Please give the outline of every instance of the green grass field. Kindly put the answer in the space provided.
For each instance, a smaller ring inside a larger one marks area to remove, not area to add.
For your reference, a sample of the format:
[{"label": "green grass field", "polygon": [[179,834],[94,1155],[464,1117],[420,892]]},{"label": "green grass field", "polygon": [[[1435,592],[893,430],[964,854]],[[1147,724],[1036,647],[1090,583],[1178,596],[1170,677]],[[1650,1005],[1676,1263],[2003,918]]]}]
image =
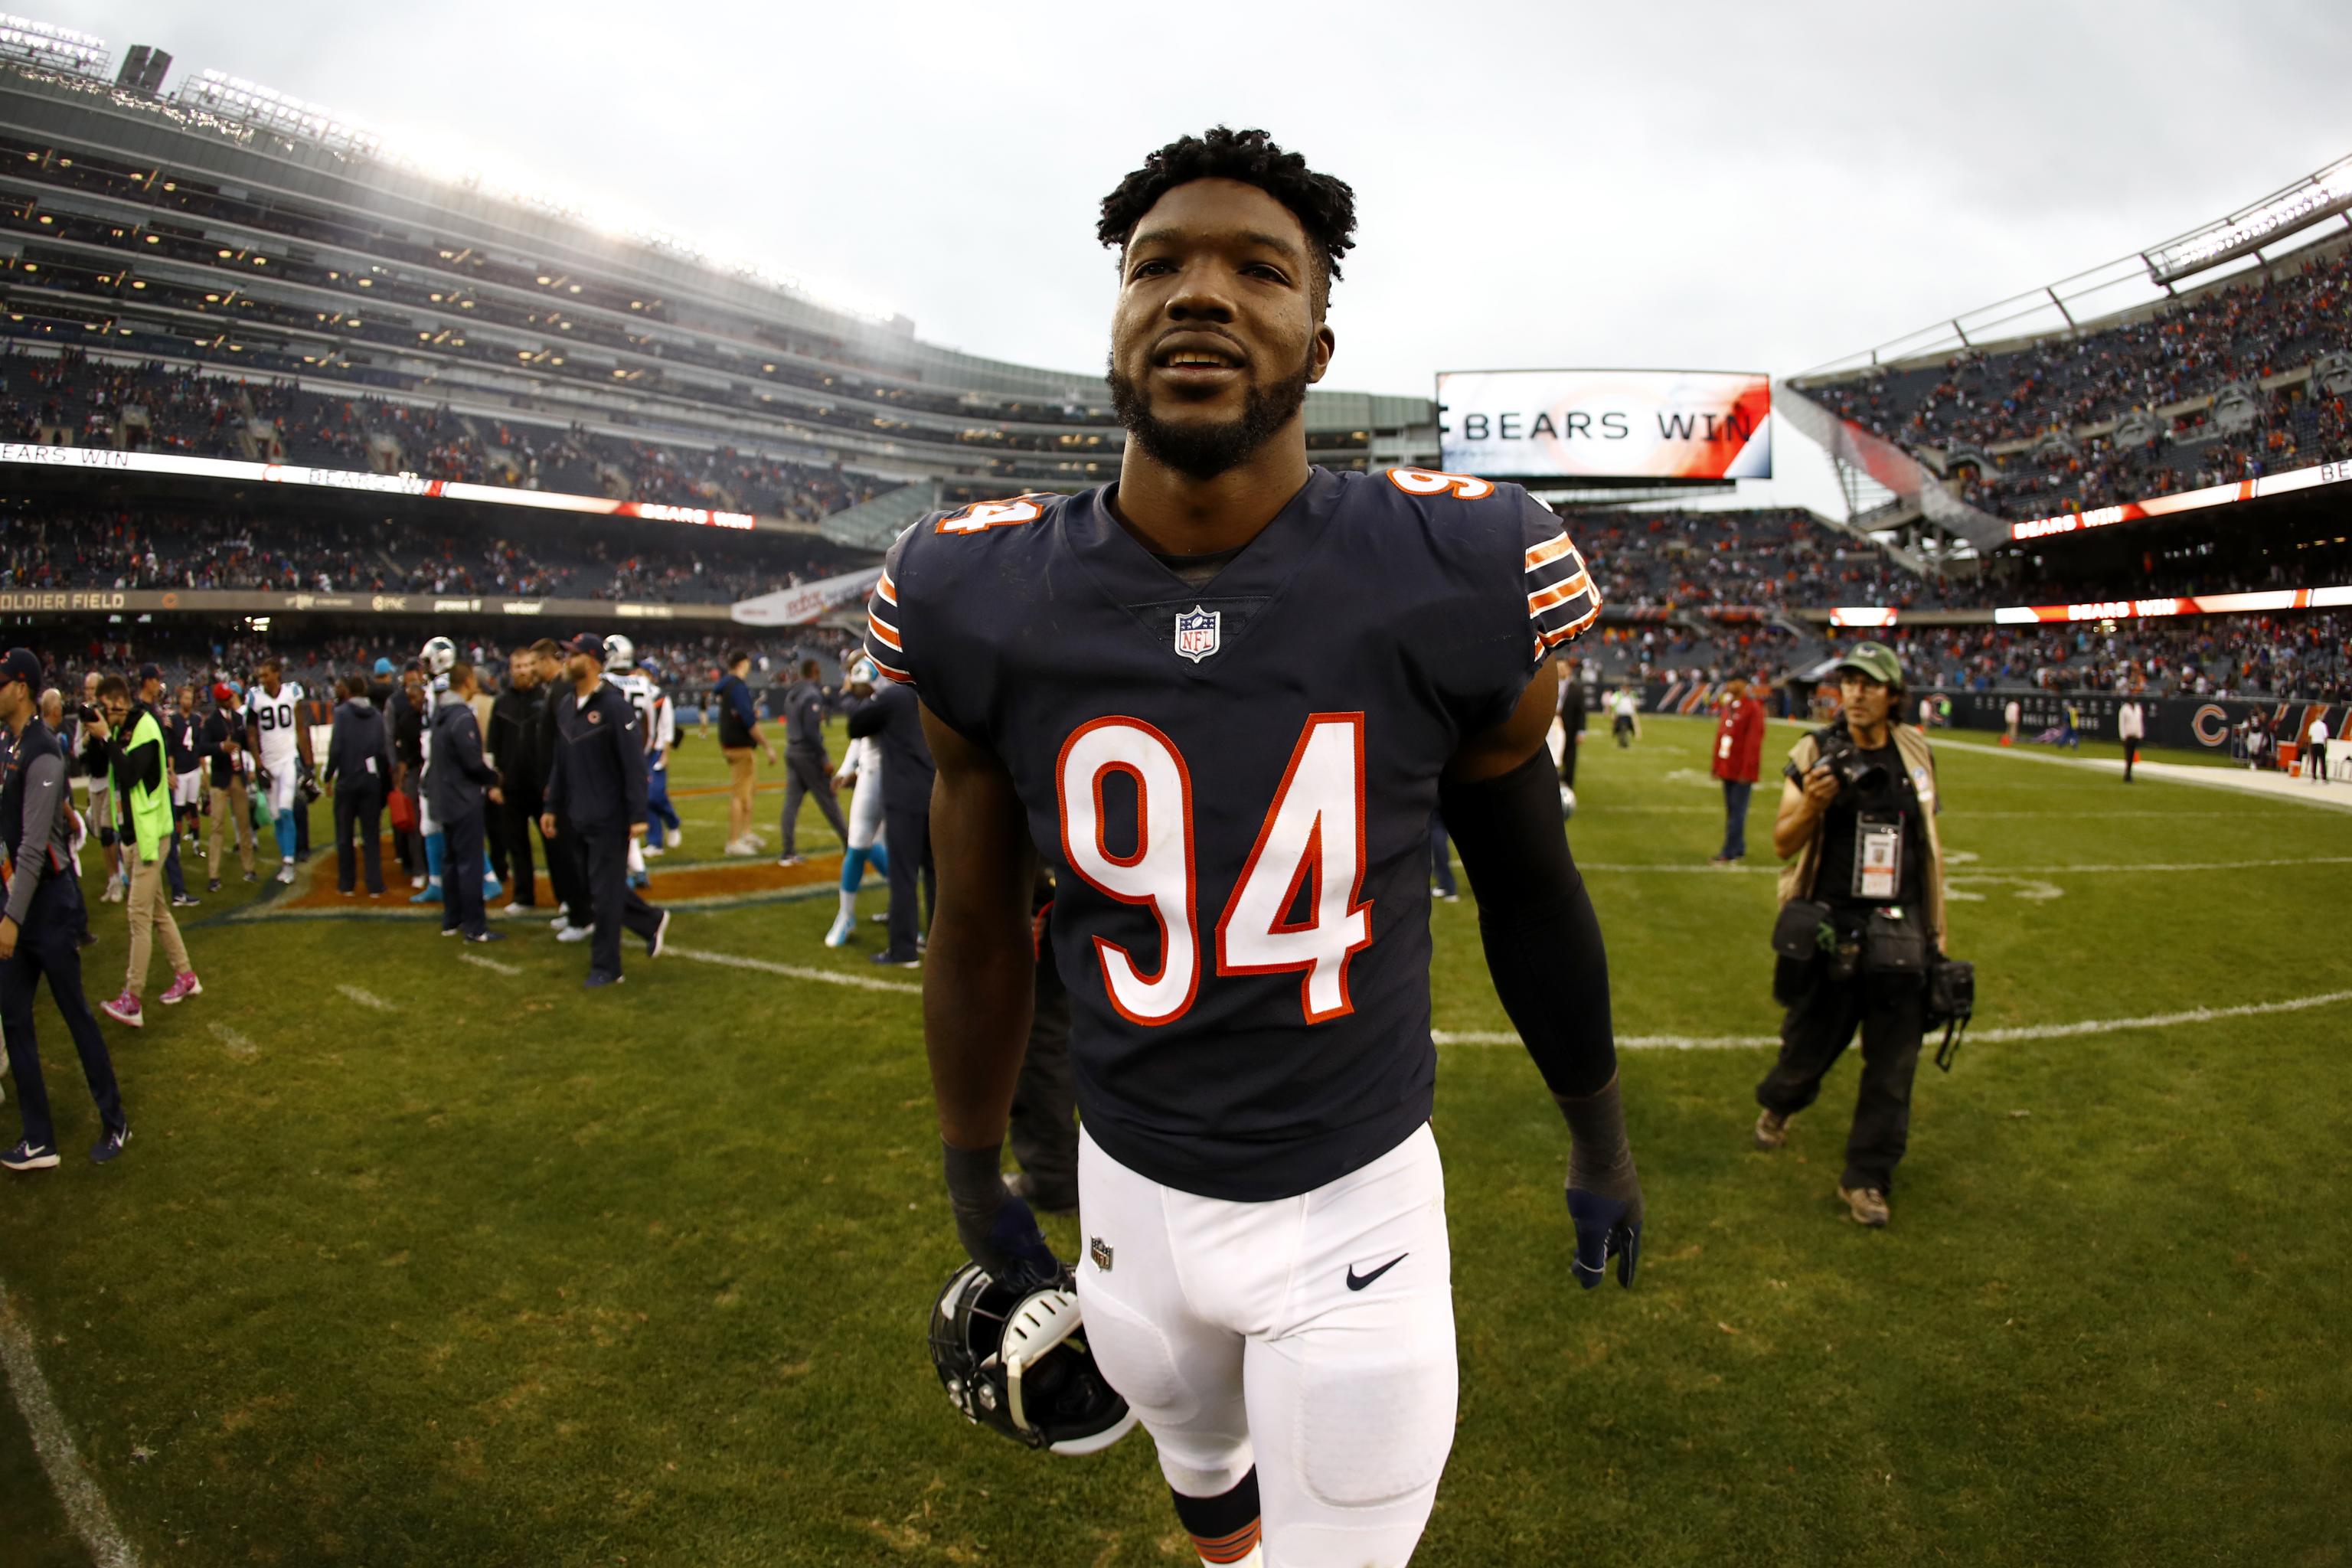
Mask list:
[{"label": "green grass field", "polygon": [[[961,1422],[937,1388],[921,1336],[929,1295],[960,1259],[940,1186],[915,995],[872,988],[871,946],[825,952],[830,895],[679,913],[674,942],[775,967],[631,955],[626,987],[583,994],[584,953],[534,925],[470,965],[425,921],[236,918],[245,897],[213,897],[189,928],[206,994],[110,1038],[138,1137],[112,1168],[81,1162],[96,1121],[47,1002],[39,1014],[67,1165],[0,1184],[0,1279],[116,1523],[150,1564],[1180,1564],[1188,1561],[1145,1436],[1087,1461],[1031,1455]],[[1990,1033],[2352,994],[2345,921],[2352,814],[1952,749],[1943,760],[1946,843],[1961,855],[1954,948],[1980,965],[1980,1031],[1948,1078],[1924,1066],[1890,1230],[1856,1228],[1834,1196],[1854,1068],[1843,1063],[1779,1155],[1748,1146],[1763,1048],[1629,1049],[1622,1076],[1650,1209],[1643,1268],[1634,1291],[1573,1289],[1559,1188],[1565,1130],[1519,1049],[1444,1047],[1435,1127],[1446,1154],[1464,1384],[1459,1432],[1419,1563],[2336,1564],[2352,1559],[2352,1004],[2002,1041]],[[1636,750],[1587,746],[1572,835],[1609,936],[1620,1033],[1705,1039],[1770,1035],[1768,847],[1742,872],[1698,870],[1721,831],[1701,722],[1652,718]],[[78,1561],[13,1407],[0,1410],[0,1563]],[[1507,1027],[1483,973],[1468,900],[1434,908],[1438,1027],[1475,1034]],[[92,999],[112,992],[125,946],[120,910],[93,903]],[[693,857],[716,850],[722,800],[688,800]],[[677,787],[716,782],[712,747],[681,752]],[[1769,788],[1749,833],[1768,843]]]}]

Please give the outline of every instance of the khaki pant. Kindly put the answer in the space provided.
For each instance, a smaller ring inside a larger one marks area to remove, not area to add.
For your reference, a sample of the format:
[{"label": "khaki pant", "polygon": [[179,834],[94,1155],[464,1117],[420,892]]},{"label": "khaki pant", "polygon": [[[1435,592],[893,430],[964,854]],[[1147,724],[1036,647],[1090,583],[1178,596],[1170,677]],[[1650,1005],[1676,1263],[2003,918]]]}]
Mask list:
[{"label": "khaki pant", "polygon": [[722,748],[730,768],[729,830],[727,842],[731,845],[740,839],[749,832],[751,824],[754,793],[754,750],[748,747]]},{"label": "khaki pant", "polygon": [[207,853],[209,877],[217,879],[222,876],[223,863],[221,858],[224,824],[233,820],[244,870],[248,873],[255,871],[255,840],[245,780],[237,776],[226,786],[210,785],[212,805]]},{"label": "khaki pant", "polygon": [[173,976],[189,972],[192,967],[170,905],[163,858],[146,859],[140,858],[134,846],[128,851],[133,867],[128,901],[130,952],[124,990],[133,998],[141,997],[151,964],[151,942],[158,936]]}]

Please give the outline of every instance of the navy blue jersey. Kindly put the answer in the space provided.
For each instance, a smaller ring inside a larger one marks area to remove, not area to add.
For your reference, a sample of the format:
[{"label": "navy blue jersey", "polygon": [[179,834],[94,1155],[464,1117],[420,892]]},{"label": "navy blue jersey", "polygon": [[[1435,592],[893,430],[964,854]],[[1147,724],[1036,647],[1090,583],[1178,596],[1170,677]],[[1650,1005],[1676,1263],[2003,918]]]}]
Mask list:
[{"label": "navy blue jersey", "polygon": [[1071,991],[1076,1090],[1089,1133],[1118,1162],[1166,1185],[1213,1197],[1260,1202],[1308,1191],[1377,1159],[1430,1117],[1435,1066],[1430,1033],[1427,843],[1441,771],[1467,741],[1506,720],[1546,654],[1597,620],[1600,598],[1559,518],[1516,487],[1409,468],[1370,476],[1317,470],[1272,522],[1202,587],[1190,587],[1116,521],[1108,490],[982,503],[924,519],[898,539],[870,604],[867,650],[887,678],[914,685],[926,707],[1006,766],[1060,888],[1052,925],[1057,964]]}]

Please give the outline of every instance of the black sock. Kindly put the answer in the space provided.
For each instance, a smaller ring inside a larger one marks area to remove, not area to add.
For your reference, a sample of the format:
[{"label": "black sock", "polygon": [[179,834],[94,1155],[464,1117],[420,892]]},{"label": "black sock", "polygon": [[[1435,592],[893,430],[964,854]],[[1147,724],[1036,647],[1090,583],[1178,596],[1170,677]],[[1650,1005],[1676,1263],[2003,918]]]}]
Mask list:
[{"label": "black sock", "polygon": [[1199,1556],[1208,1563],[1237,1563],[1258,1545],[1260,1538],[1260,1500],[1255,1468],[1236,1485],[1216,1497],[1196,1498],[1171,1490],[1174,1505]]}]

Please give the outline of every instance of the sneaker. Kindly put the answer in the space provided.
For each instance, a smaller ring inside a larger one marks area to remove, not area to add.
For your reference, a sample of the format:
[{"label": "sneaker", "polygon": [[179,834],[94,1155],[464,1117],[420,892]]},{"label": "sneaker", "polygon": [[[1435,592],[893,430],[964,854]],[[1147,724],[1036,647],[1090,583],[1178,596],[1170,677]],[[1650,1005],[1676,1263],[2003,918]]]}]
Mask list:
[{"label": "sneaker", "polygon": [[249,869],[243,872],[243,880],[248,883],[253,883],[258,880],[257,872]]},{"label": "sneaker", "polygon": [[121,885],[118,880],[110,879],[102,897],[102,902],[112,903],[122,901],[124,894]]},{"label": "sneaker", "polygon": [[583,988],[600,988],[623,984],[624,975],[592,970],[583,982]]},{"label": "sneaker", "polygon": [[1884,1227],[1889,1223],[1890,1212],[1885,1194],[1875,1187],[1851,1189],[1840,1184],[1839,1195],[1844,1200],[1854,1221],[1867,1227]]},{"label": "sneaker", "polygon": [[140,998],[126,991],[113,999],[101,1003],[100,1009],[107,1016],[126,1026],[136,1028],[143,1027],[143,1018]]},{"label": "sneaker", "polygon": [[283,865],[274,880],[279,884],[289,885],[295,881],[296,878],[294,866],[290,861]]},{"label": "sneaker", "polygon": [[841,911],[824,937],[824,946],[836,949],[847,945],[854,932],[856,916],[850,911]]},{"label": "sneaker", "polygon": [[548,922],[551,929],[560,931],[566,928],[570,922],[568,914],[560,913]]},{"label": "sneaker", "polygon": [[202,994],[202,987],[196,973],[184,971],[176,975],[172,984],[159,998],[161,1004],[170,1005]]},{"label": "sneaker", "polygon": [[1767,1110],[1760,1110],[1754,1130],[1754,1142],[1757,1148],[1767,1151],[1778,1150],[1785,1145],[1790,1117]]},{"label": "sneaker", "polygon": [[667,932],[672,918],[672,912],[665,910],[660,915],[656,931],[647,940],[647,951],[649,959],[657,959],[662,953],[666,942]]},{"label": "sneaker", "polygon": [[489,910],[488,914],[492,919],[509,919],[534,912],[534,907],[510,902]]},{"label": "sneaker", "polygon": [[0,1167],[18,1172],[54,1168],[58,1165],[59,1160],[54,1146],[35,1144],[27,1141],[22,1141],[0,1157]]},{"label": "sneaker", "polygon": [[411,889],[421,889],[425,887],[426,880],[423,875],[412,875],[411,881]]},{"label": "sneaker", "polygon": [[887,910],[886,910],[869,914],[868,922],[887,926],[888,920]]},{"label": "sneaker", "polygon": [[761,852],[758,844],[747,837],[732,840],[725,846],[725,853],[730,856],[756,856]]},{"label": "sneaker", "polygon": [[455,926],[443,926],[438,933],[443,937],[460,935],[462,927]]},{"label": "sneaker", "polygon": [[125,1126],[106,1131],[97,1143],[92,1146],[89,1157],[93,1164],[103,1164],[109,1163],[121,1153],[131,1136],[131,1131]]},{"label": "sneaker", "polygon": [[804,858],[797,854],[787,854],[778,858],[776,865],[781,868],[788,868],[797,866],[803,862]]},{"label": "sneaker", "polygon": [[589,940],[593,933],[593,927],[568,925],[557,933],[556,940],[560,942],[573,943]]},{"label": "sneaker", "polygon": [[652,844],[646,844],[641,847],[641,852],[644,857],[650,858],[663,856],[667,852],[665,846]]},{"label": "sneaker", "polygon": [[890,965],[910,969],[919,967],[920,963],[920,953],[899,953],[887,951],[870,955],[869,962],[877,964]]},{"label": "sneaker", "polygon": [[218,876],[208,879],[207,885],[207,891],[215,893],[221,890],[222,883]]},{"label": "sneaker", "polygon": [[481,932],[467,934],[465,939],[468,943],[479,943],[507,941],[505,932],[487,930]]},{"label": "sneaker", "polygon": [[202,901],[189,893],[182,892],[173,896],[170,901],[172,906],[175,908],[197,907]]}]

